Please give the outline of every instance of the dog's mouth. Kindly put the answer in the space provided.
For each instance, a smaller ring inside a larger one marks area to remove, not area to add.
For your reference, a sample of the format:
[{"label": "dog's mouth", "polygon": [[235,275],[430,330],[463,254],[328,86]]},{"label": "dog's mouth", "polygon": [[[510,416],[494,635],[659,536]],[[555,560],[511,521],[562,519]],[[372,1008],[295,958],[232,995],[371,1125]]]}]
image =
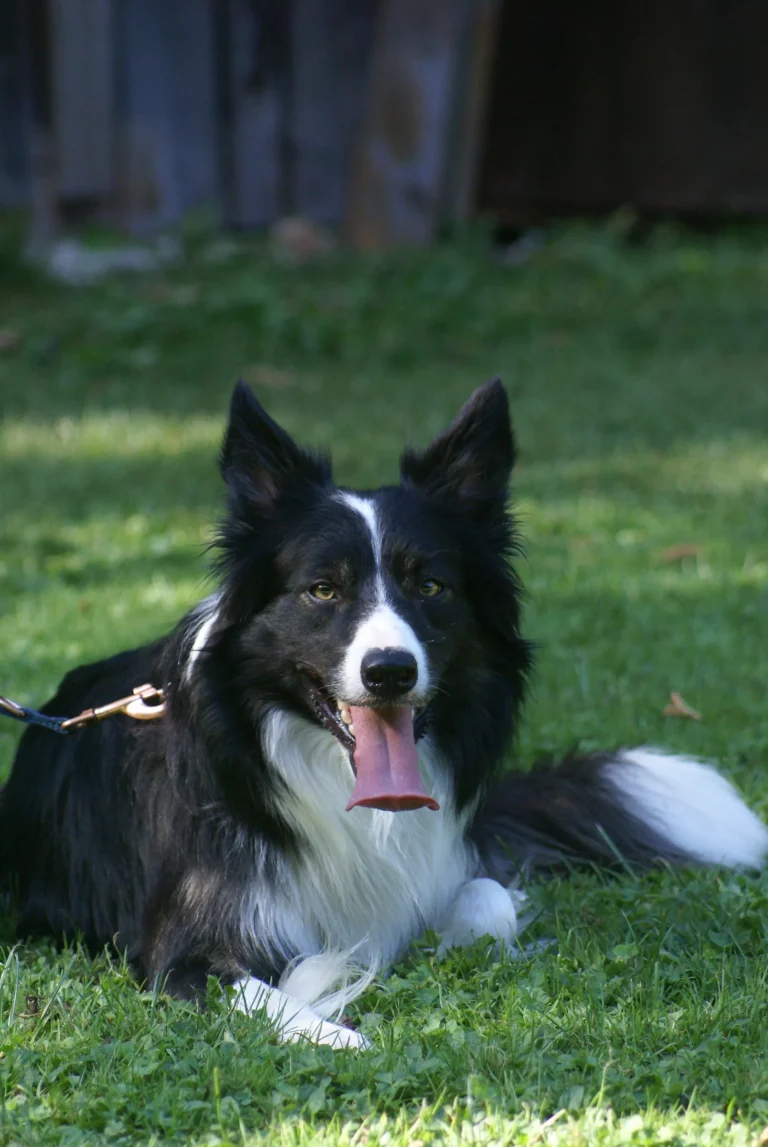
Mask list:
[{"label": "dog's mouth", "polygon": [[305,671],[312,705],[321,724],[331,732],[348,752],[355,777],[355,787],[346,808],[369,807],[395,811],[406,811],[425,807],[436,810],[440,806],[425,790],[419,770],[416,742],[425,734],[429,718],[429,705],[415,708],[409,705],[354,705],[335,699],[320,678],[313,672]]}]

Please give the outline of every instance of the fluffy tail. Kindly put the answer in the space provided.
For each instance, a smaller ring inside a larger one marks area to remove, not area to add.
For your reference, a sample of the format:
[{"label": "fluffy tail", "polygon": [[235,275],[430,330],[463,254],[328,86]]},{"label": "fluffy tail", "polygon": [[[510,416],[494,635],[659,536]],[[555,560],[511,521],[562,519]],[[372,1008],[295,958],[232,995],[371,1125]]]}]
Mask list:
[{"label": "fluffy tail", "polygon": [[711,767],[691,759],[641,747],[610,754],[571,757],[555,768],[538,768],[527,774],[509,775],[492,788],[471,829],[489,874],[506,884],[520,871],[550,867],[565,862],[588,862],[615,866],[623,861],[645,867],[661,862],[757,869],[768,859],[768,830],[725,779]]}]

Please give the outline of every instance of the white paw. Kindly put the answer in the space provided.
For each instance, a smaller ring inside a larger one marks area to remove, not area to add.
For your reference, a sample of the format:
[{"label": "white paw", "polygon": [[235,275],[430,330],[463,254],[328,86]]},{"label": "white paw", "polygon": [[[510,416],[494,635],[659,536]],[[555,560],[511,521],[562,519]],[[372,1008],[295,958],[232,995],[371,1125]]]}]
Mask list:
[{"label": "white paw", "polygon": [[[306,1021],[306,1026],[300,1026],[292,1022],[280,1031],[281,1038],[287,1041],[306,1039],[314,1043],[329,1046],[335,1049],[352,1048],[359,1050],[366,1050],[371,1047],[370,1042],[359,1032],[323,1019],[311,1012],[312,1018]],[[306,1018],[302,1017],[302,1025]],[[303,1011],[309,1012],[310,1008]]]},{"label": "white paw", "polygon": [[459,889],[442,922],[442,927],[438,929],[442,934],[441,950],[459,946],[468,946],[489,935],[499,942],[510,945],[516,940],[518,929],[517,907],[524,902],[524,894],[514,890],[510,891],[497,882],[488,878],[477,878],[466,883]]},{"label": "white paw", "polygon": [[252,977],[240,981],[233,986],[237,989],[236,1008],[248,1014],[258,1010],[266,1013],[282,1042],[293,1042],[303,1039],[337,1049],[350,1048],[364,1050],[372,1046],[361,1033],[324,1019],[309,1007],[287,993]]}]

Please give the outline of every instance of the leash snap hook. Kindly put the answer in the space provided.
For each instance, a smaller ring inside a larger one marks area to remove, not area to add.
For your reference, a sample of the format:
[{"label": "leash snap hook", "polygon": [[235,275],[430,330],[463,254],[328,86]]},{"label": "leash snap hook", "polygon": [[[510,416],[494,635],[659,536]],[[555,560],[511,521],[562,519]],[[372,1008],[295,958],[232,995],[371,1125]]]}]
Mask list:
[{"label": "leash snap hook", "polygon": [[[84,727],[116,714],[124,714],[136,720],[153,720],[161,717],[165,714],[166,705],[163,691],[150,684],[145,684],[134,688],[132,695],[85,711],[75,717],[64,720],[59,728],[64,732]],[[155,699],[158,703],[150,705],[146,701]]]},{"label": "leash snap hook", "polygon": [[[123,711],[130,717],[137,720],[151,720],[156,719],[164,715],[166,708],[163,691],[149,684],[144,684],[133,689],[134,697],[127,702]],[[147,701],[155,701],[155,704],[147,704]]]}]

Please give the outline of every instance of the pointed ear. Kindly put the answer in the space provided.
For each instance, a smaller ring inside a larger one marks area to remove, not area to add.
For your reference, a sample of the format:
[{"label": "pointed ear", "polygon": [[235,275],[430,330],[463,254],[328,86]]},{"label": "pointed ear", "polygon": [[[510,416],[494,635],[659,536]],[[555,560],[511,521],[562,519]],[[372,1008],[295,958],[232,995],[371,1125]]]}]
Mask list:
[{"label": "pointed ear", "polygon": [[423,451],[406,450],[401,459],[401,480],[404,485],[417,488],[430,499],[453,505],[458,510],[480,518],[503,510],[506,503],[507,487],[514,462],[515,452],[507,396],[500,379],[495,379],[478,388],[460,411],[454,422]]},{"label": "pointed ear", "polygon": [[245,496],[265,509],[277,502],[283,493],[307,485],[328,485],[331,481],[330,461],[303,449],[268,415],[245,382],[239,381],[236,385],[231,400],[229,420],[220,455],[220,471],[231,493]]}]

